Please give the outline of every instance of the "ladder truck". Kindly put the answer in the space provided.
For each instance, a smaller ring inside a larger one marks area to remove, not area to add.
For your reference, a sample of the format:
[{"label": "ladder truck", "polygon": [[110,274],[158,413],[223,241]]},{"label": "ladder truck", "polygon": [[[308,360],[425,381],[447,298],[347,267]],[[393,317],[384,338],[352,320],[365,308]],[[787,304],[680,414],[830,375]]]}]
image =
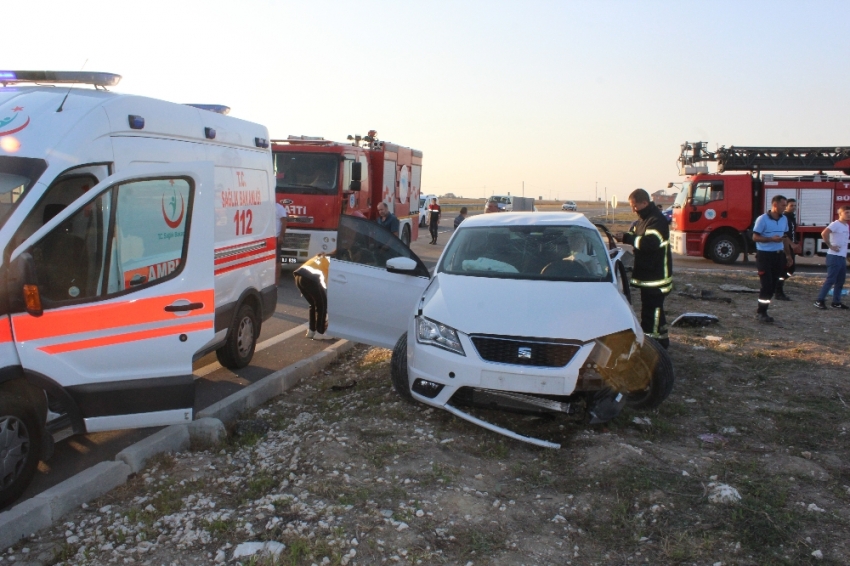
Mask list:
[{"label": "ladder truck", "polygon": [[[707,150],[705,142],[684,142],[678,159],[680,174],[686,178],[673,206],[670,242],[674,254],[707,258],[722,264],[733,264],[740,255],[754,249],[750,232],[756,218],[770,208],[771,199],[776,195],[797,199],[797,234],[796,253],[806,257],[825,254],[827,248],[820,236],[825,226],[837,218],[837,208],[850,202],[850,162],[850,147],[721,147],[713,152]],[[708,162],[716,162],[716,173],[709,173]]]}]

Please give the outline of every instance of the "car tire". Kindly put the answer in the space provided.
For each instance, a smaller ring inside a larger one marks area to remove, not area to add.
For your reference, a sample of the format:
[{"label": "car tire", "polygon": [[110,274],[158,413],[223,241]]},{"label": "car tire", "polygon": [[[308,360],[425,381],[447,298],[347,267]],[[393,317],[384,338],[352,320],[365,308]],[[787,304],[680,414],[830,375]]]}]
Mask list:
[{"label": "car tire", "polygon": [[741,246],[738,240],[734,235],[728,234],[720,234],[713,237],[709,243],[709,257],[715,262],[719,264],[732,264],[736,262],[741,252]]},{"label": "car tire", "polygon": [[32,480],[40,458],[45,434],[44,427],[35,410],[25,397],[1,391],[0,396],[0,450],[4,457],[0,458],[0,510],[12,503],[21,496]]},{"label": "car tire", "polygon": [[408,401],[413,401],[408,377],[407,354],[407,333],[404,333],[397,342],[393,350],[391,360],[391,378],[393,386],[397,393],[404,399]]},{"label": "car tire", "polygon": [[646,336],[641,354],[643,362],[649,370],[651,375],[651,380],[649,385],[645,390],[627,393],[627,406],[633,409],[655,409],[668,397],[672,390],[674,382],[674,373],[672,363],[666,350],[654,339]]},{"label": "car tire", "polygon": [[401,241],[406,245],[404,246],[410,247],[411,239],[411,235],[410,226],[405,225],[402,230],[401,237]]},{"label": "car tire", "polygon": [[249,364],[253,356],[256,346],[256,341],[260,331],[260,323],[252,307],[244,303],[239,309],[228,334],[227,340],[223,346],[216,350],[216,355],[220,364],[226,368],[234,370],[243,368]]}]

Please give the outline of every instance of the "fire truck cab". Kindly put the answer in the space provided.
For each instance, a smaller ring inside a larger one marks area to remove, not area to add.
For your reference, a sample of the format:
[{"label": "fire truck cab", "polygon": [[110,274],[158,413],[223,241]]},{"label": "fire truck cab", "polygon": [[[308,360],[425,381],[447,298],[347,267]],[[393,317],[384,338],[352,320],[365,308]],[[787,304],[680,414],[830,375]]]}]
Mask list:
[{"label": "fire truck cab", "polygon": [[418,238],[422,155],[421,151],[378,140],[376,131],[370,131],[368,136],[348,136],[352,143],[338,143],[318,137],[292,136],[284,140],[272,140],[276,186],[276,199],[288,209],[287,229],[281,251],[282,265],[294,267],[321,252],[331,252],[336,249],[339,218],[341,214],[360,216],[373,220],[377,217],[377,204],[384,201],[399,220],[399,238],[407,245]]},{"label": "fire truck cab", "polygon": [[0,71],[0,306],[0,490],[0,508],[17,499],[31,480],[39,460],[50,457],[54,440],[79,433],[184,423],[193,419],[194,395],[193,361],[214,350],[223,366],[237,368],[249,364],[262,322],[275,313],[275,223],[270,152],[266,127],[225,116],[226,107],[190,106],[107,91],[121,76],[104,73],[29,72]]},{"label": "fire truck cab", "polygon": [[[704,142],[686,143],[680,156],[680,174],[688,176],[673,206],[670,242],[673,252],[682,255],[705,257],[721,264],[734,263],[741,253],[754,250],[749,232],[758,216],[770,209],[772,197],[779,195],[797,200],[797,253],[804,256],[823,255],[827,249],[819,236],[824,228],[837,217],[837,208],[850,202],[850,178],[823,172],[833,170],[850,173],[850,148],[791,147],[721,147],[715,152],[707,152]],[[711,161],[717,162],[717,173],[709,173],[707,164]],[[780,176],[766,171],[783,172]]]}]

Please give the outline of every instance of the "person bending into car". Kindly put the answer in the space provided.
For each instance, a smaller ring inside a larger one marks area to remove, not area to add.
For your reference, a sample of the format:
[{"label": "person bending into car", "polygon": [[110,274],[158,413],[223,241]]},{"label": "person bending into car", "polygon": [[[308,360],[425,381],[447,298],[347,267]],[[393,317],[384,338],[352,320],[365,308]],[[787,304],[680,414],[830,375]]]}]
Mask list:
[{"label": "person bending into car", "polygon": [[629,232],[615,234],[616,239],[634,248],[634,266],[630,283],[641,290],[641,327],[645,333],[659,342],[665,349],[669,347],[669,338],[663,302],[672,289],[672,255],[669,243],[669,226],[661,211],[650,202],[649,194],[643,189],[637,189],[628,196],[631,208],[639,217],[636,223]]},{"label": "person bending into car", "polygon": [[323,252],[308,260],[292,273],[297,287],[310,306],[309,311],[308,330],[305,337],[317,340],[330,340],[334,338],[325,334],[327,327],[327,287],[329,260]]}]

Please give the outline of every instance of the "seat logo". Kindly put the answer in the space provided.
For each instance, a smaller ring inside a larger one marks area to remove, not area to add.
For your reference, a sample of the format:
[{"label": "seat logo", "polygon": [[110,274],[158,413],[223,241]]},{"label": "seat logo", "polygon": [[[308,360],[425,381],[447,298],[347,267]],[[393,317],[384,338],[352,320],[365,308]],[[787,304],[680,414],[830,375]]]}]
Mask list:
[{"label": "seat logo", "polygon": [[518,350],[517,357],[520,359],[532,359],[532,349],[529,347],[519,347]]}]

